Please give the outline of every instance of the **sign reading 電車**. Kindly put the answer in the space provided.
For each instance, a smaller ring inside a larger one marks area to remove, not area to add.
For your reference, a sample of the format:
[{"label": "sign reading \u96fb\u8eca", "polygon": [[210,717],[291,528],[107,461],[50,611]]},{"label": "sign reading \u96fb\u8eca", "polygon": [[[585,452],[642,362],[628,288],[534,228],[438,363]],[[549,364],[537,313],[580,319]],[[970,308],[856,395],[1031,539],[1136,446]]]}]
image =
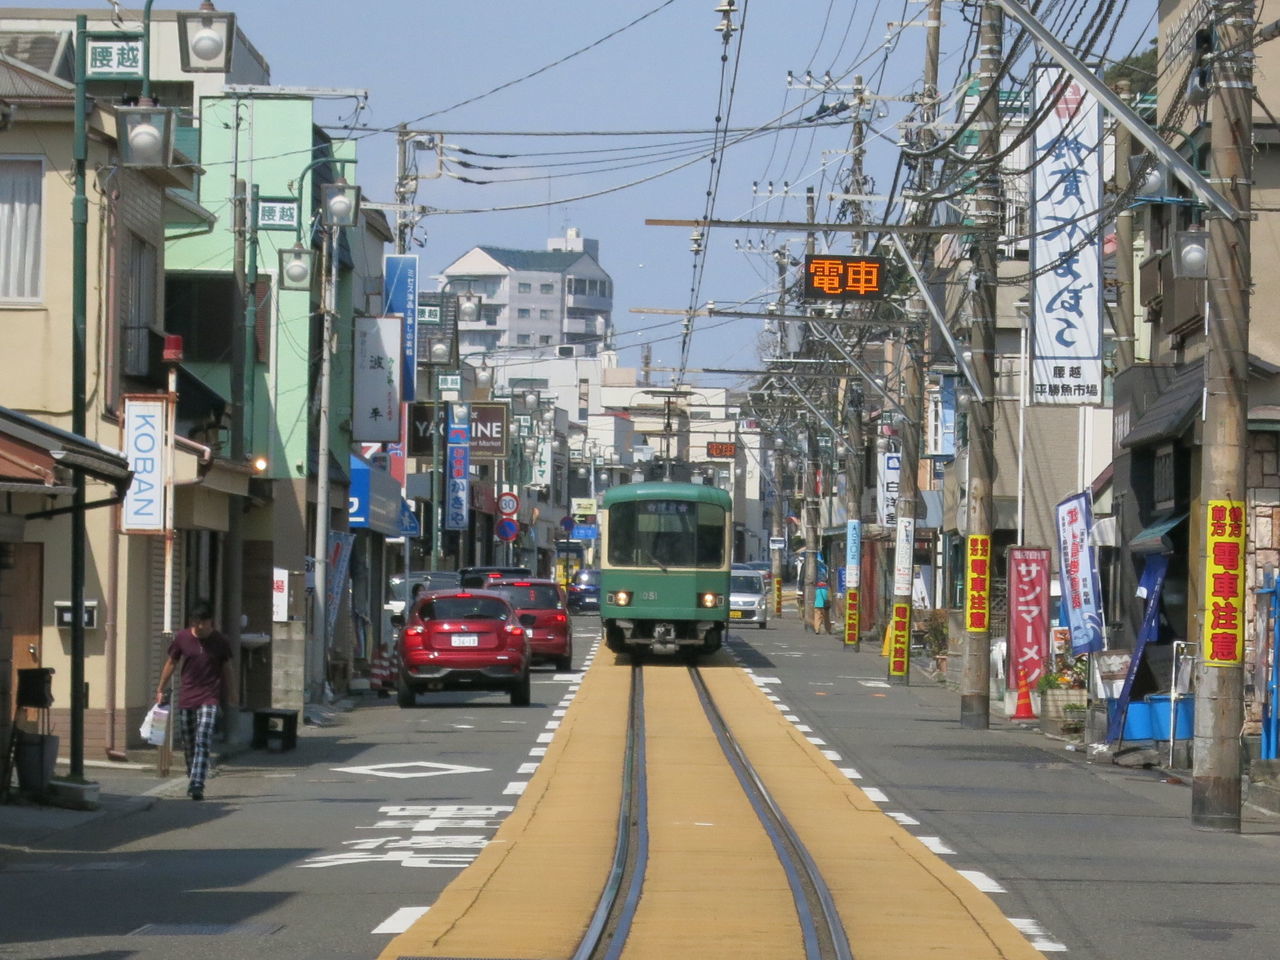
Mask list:
[{"label": "sign reading \u96fb\u8eca", "polygon": [[965,624],[967,632],[984,632],[990,629],[989,613],[991,536],[987,535],[969,535],[966,539],[965,587]]},{"label": "sign reading \u96fb\u8eca", "polygon": [[885,298],[885,260],[879,257],[855,255],[824,255],[806,255],[805,264],[803,299],[816,301],[829,300],[879,300]]},{"label": "sign reading \u96fb\u8eca", "polygon": [[1240,665],[1244,658],[1245,592],[1245,510],[1243,502],[1226,500],[1210,500],[1207,506],[1205,596],[1202,659],[1206,666],[1230,667]]},{"label": "sign reading \u96fb\u8eca", "polygon": [[709,459],[735,459],[737,451],[737,445],[733,442],[713,442],[706,443],[706,452]]}]

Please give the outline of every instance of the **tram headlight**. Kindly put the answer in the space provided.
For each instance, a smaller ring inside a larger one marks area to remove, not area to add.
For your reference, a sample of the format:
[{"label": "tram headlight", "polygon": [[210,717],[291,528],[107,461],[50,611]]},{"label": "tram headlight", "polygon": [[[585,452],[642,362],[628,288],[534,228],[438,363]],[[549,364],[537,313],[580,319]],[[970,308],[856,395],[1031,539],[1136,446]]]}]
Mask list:
[{"label": "tram headlight", "polygon": [[720,607],[723,603],[723,595],[707,592],[699,595],[698,600],[698,606],[702,608],[709,609]]},{"label": "tram headlight", "polygon": [[620,590],[613,593],[608,594],[607,599],[608,603],[623,607],[629,606],[632,599],[632,592],[624,590]]}]

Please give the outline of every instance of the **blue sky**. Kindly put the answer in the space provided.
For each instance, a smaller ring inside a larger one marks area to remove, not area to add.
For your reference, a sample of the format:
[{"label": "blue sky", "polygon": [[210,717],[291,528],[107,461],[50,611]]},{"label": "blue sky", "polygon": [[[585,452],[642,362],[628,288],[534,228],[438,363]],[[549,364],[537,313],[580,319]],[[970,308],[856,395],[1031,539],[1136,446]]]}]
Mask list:
[{"label": "blue sky", "polygon": [[[444,134],[453,172],[476,179],[507,181],[475,186],[449,178],[422,181],[417,201],[444,210],[478,210],[529,205],[529,209],[432,215],[419,233],[422,270],[431,275],[476,244],[538,249],[570,225],[600,242],[600,260],[615,280],[615,322],[623,365],[639,365],[641,343],[652,342],[656,366],[673,366],[679,359],[679,317],[632,314],[633,307],[683,309],[690,303],[694,261],[687,228],[646,227],[645,218],[694,218],[703,214],[712,166],[706,158],[627,189],[615,189],[700,158],[710,134],[669,131],[711,131],[718,113],[733,129],[757,127],[813,114],[824,98],[816,92],[787,88],[786,71],[849,79],[857,72],[883,96],[900,97],[919,90],[924,31],[920,27],[892,28],[888,24],[923,18],[924,4],[899,0],[737,0],[733,23],[740,26],[722,76],[719,0],[491,0],[469,3],[375,0],[355,4],[324,0],[257,0],[239,5],[220,0],[219,7],[236,11],[241,28],[270,63],[274,84],[368,89],[369,101],[357,117],[350,102],[325,102],[318,111],[322,121],[386,128],[401,123]],[[714,192],[716,217],[803,220],[805,185],[818,189],[820,220],[831,212],[825,199],[849,139],[847,123],[750,137],[724,151]],[[775,248],[786,239],[797,254],[803,237],[712,230],[696,299],[721,305],[772,297],[776,268],[770,255],[735,249],[734,240]],[[697,320],[689,362],[692,367],[756,367],[759,320]],[[371,200],[393,200],[394,137],[377,133],[362,144],[359,182]],[[886,117],[873,121],[867,165],[880,193],[890,186],[901,103],[884,101]],[[957,4],[947,3],[941,75],[944,91],[966,68],[968,27]],[[487,136],[514,131],[556,135],[575,130],[614,136]],[[486,96],[486,91],[545,68],[538,75]],[[456,160],[504,168],[490,171],[461,168]],[[555,66],[548,66],[599,40],[599,44]],[[694,383],[731,382],[694,374]],[[60,7],[66,4],[34,0],[29,6]],[[650,13],[609,40],[605,36]],[[786,183],[796,198],[782,199]]]}]

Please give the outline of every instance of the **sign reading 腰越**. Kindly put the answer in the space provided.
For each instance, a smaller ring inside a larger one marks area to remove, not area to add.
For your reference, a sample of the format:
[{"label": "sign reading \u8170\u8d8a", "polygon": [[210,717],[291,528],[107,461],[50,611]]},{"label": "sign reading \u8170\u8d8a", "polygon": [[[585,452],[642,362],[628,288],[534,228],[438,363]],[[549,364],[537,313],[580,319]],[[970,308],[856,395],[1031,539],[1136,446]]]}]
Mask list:
[{"label": "sign reading \u8170\u8d8a", "polygon": [[815,301],[830,300],[879,300],[885,298],[885,259],[872,256],[824,254],[805,256],[805,265],[803,299]]},{"label": "sign reading \u8170\u8d8a", "polygon": [[117,35],[105,34],[90,37],[85,43],[86,55],[85,77],[90,80],[111,79],[141,79],[143,41],[140,34],[121,33]]},{"label": "sign reading \u8170\u8d8a", "polygon": [[156,533],[165,531],[166,464],[167,456],[165,439],[166,401],[162,398],[148,398],[126,397],[124,405],[124,451],[134,476],[122,504],[121,531],[128,533]]},{"label": "sign reading \u8170\u8d8a", "polygon": [[257,230],[273,230],[296,231],[298,222],[297,217],[298,205],[297,200],[290,198],[259,198],[257,206],[256,223]]},{"label": "sign reading \u8170\u8d8a", "polygon": [[1103,196],[1101,122],[1097,101],[1059,68],[1044,67],[1037,72],[1036,93],[1038,103],[1056,102],[1035,129],[1034,146],[1031,259],[1033,280],[1031,294],[1034,335],[1032,402],[1053,405],[1094,405],[1102,403],[1102,327],[1103,281],[1099,216]]}]

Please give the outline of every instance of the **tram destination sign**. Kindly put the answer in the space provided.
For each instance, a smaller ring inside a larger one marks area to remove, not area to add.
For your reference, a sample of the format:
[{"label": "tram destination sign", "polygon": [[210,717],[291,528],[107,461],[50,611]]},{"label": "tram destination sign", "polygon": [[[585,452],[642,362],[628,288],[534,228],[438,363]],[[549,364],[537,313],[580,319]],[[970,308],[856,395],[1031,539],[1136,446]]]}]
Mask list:
[{"label": "tram destination sign", "polygon": [[809,301],[882,300],[886,294],[886,262],[883,257],[823,254],[805,256],[805,263],[803,299]]},{"label": "tram destination sign", "polygon": [[737,452],[737,444],[734,442],[708,442],[706,445],[706,453],[709,459],[735,459]]}]

